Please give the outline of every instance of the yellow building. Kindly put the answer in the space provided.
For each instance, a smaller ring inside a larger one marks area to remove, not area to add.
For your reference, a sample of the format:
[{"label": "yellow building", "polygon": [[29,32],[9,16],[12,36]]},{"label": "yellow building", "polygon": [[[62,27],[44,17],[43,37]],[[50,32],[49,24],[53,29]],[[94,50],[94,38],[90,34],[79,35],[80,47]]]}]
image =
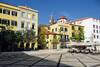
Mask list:
[{"label": "yellow building", "polygon": [[0,28],[4,28],[12,30],[17,30],[18,20],[18,14],[19,10],[18,7],[13,6],[8,4],[0,3]]},{"label": "yellow building", "polygon": [[[42,48],[48,48],[49,49],[57,48],[57,45],[55,44],[55,45],[52,45],[53,39],[54,37],[57,36],[57,39],[59,37],[58,35],[60,34],[58,34],[49,30],[50,28],[49,26],[46,25],[39,25],[39,37],[40,39],[39,40],[40,40],[39,42],[40,42],[39,44],[40,44],[40,47],[42,47]],[[44,40],[43,40],[45,42],[46,41],[46,45],[44,44],[42,45],[42,43],[41,42],[42,40],[40,40],[40,39],[44,38]],[[43,45],[45,45],[44,47]],[[43,37],[41,38],[41,37]]]},{"label": "yellow building", "polygon": [[[19,7],[8,4],[2,3],[0,3],[0,29],[3,30],[7,30],[20,31],[33,30],[35,33],[35,37],[39,36],[38,35],[38,11],[25,6],[19,6]],[[37,49],[38,44],[36,41],[34,44],[30,43],[29,43],[27,47],[27,44],[28,43],[24,44],[23,48],[24,47],[25,48],[30,47],[28,48],[32,48]]]},{"label": "yellow building", "polygon": [[[74,34],[77,35],[75,34],[80,34],[80,33],[84,31],[81,29],[85,28],[82,26],[71,24],[71,22],[70,22],[63,16],[58,20],[56,21],[58,22],[54,22],[54,19],[52,20],[53,19],[49,20],[53,22],[51,23],[50,21],[51,25],[47,27],[49,28],[47,29],[49,33],[50,34],[47,34],[48,45],[47,43],[48,47],[49,48],[56,48],[57,49],[61,47],[61,48],[65,48],[67,44],[68,43],[74,41]],[[58,46],[57,44],[56,46],[51,43],[53,40],[54,36],[58,36],[57,37],[59,40]],[[80,32],[80,30],[81,30],[81,31]],[[82,33],[82,34],[83,34],[84,33]]]},{"label": "yellow building", "polygon": [[11,30],[15,30],[13,31],[18,30],[26,30],[26,28],[30,29],[34,29],[36,32],[36,36],[38,32],[37,33],[38,27],[38,11],[25,6],[21,6],[17,7],[7,4],[3,3],[0,3],[0,28],[5,28]]}]

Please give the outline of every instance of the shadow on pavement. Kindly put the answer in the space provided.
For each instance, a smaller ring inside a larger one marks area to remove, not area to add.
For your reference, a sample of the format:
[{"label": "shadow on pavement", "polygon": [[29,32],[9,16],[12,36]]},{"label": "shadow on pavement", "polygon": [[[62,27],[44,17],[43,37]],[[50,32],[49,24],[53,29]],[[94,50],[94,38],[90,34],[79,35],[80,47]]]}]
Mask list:
[{"label": "shadow on pavement", "polygon": [[95,65],[91,66],[92,67],[99,67],[100,65],[100,64]]},{"label": "shadow on pavement", "polygon": [[59,63],[60,59],[59,61],[60,56],[57,58],[56,55],[60,55],[60,54],[56,54],[54,55],[55,57],[48,58],[52,55],[54,54],[31,54],[33,53],[28,54],[23,52],[4,52],[0,54],[0,67],[74,67],[66,64],[64,64],[60,63],[59,65]]}]

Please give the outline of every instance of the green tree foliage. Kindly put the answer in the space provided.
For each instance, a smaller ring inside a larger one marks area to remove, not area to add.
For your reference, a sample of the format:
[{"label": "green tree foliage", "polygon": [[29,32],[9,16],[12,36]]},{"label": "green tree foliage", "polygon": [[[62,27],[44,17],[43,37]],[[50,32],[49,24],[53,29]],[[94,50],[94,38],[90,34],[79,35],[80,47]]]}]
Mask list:
[{"label": "green tree foliage", "polygon": [[14,31],[8,30],[2,30],[4,31],[0,31],[0,45],[3,49],[4,51],[7,50],[13,50],[14,47],[16,42],[16,35]]},{"label": "green tree foliage", "polygon": [[16,33],[16,42],[21,42],[23,39],[22,32],[20,31],[16,31],[15,35]]},{"label": "green tree foliage", "polygon": [[29,42],[28,36],[28,32],[26,31],[24,31],[22,32],[23,36],[23,42]]},{"label": "green tree foliage", "polygon": [[80,32],[80,34],[75,34],[73,37],[69,38],[73,41],[82,42],[80,41],[84,40],[84,34],[83,36]]},{"label": "green tree foliage", "polygon": [[8,30],[6,31],[1,31],[0,34],[0,40],[2,40],[2,42],[7,42],[5,43],[11,44],[11,43],[16,41],[16,36],[14,31]]},{"label": "green tree foliage", "polygon": [[41,48],[45,48],[47,43],[45,38],[46,34],[46,31],[44,27],[40,27],[42,28],[39,28],[39,32],[38,39],[38,43],[40,47]]},{"label": "green tree foliage", "polygon": [[52,42],[52,44],[56,45],[59,44],[60,38],[57,38],[57,35],[54,35]]},{"label": "green tree foliage", "polygon": [[[21,42],[33,42],[31,43],[35,42],[34,43],[37,41],[36,38],[35,34],[33,30],[27,31],[17,31],[7,30],[3,30],[1,31],[0,32],[0,46],[4,49],[8,49],[6,50],[13,49],[15,48],[13,47],[18,47],[18,43]],[[9,49],[9,47],[10,47],[10,48]]]},{"label": "green tree foliage", "polygon": [[30,42],[34,42],[34,44],[37,40],[36,41],[37,36],[35,36],[35,32],[31,29],[32,30],[27,30],[22,32],[22,34],[23,38],[22,36],[23,42],[29,43]]},{"label": "green tree foliage", "polygon": [[80,32],[79,35],[80,40],[84,40],[84,31],[82,27],[79,27]]},{"label": "green tree foliage", "polygon": [[80,42],[85,39],[84,38],[83,28],[79,27],[79,32],[78,33],[74,32],[74,35],[70,38],[73,42],[74,41]]},{"label": "green tree foliage", "polygon": [[35,43],[37,40],[37,36],[35,36],[35,32],[31,29],[32,30],[28,31],[29,35],[28,33],[28,38],[30,42]]}]

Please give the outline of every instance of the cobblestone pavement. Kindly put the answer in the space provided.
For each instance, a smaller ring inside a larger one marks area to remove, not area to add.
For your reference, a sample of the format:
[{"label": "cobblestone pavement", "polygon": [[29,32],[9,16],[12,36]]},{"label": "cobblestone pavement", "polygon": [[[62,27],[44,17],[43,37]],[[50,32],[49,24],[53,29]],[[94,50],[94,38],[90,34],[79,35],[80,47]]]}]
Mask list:
[{"label": "cobblestone pavement", "polygon": [[[64,52],[60,52],[56,53],[58,52],[52,53],[32,53],[32,51],[30,52],[26,53],[24,52],[20,52],[16,53],[18,52],[12,53],[8,53],[0,54],[0,67],[100,67],[100,55],[83,54],[79,53],[79,54]],[[29,55],[28,53],[29,53],[31,54]]]}]

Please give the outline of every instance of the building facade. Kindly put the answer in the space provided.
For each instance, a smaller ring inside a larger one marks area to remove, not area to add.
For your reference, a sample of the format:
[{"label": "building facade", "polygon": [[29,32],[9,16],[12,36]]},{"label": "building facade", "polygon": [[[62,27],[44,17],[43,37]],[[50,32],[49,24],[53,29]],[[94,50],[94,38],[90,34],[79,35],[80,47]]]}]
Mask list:
[{"label": "building facade", "polygon": [[96,43],[100,43],[100,20],[99,20],[92,18],[84,18],[82,19],[76,20],[74,23],[74,24],[79,25],[85,26],[84,27],[84,42]]},{"label": "building facade", "polygon": [[[2,3],[0,3],[0,30],[12,30],[16,32],[17,31],[22,31],[20,32],[26,31],[30,31],[30,30],[34,31],[35,35],[36,38],[38,35],[38,11],[25,6],[19,6],[19,7],[8,4]],[[28,43],[28,47],[31,48],[32,48],[36,49],[38,46],[37,40],[34,44],[30,43]],[[26,48],[27,44],[26,42],[23,46],[23,48]],[[20,44],[19,46],[21,46]],[[32,46],[33,45],[35,46]]]},{"label": "building facade", "polygon": [[[19,6],[19,10],[20,10],[18,18],[19,19],[18,26],[18,30],[23,31],[30,30],[34,31],[36,38],[38,35],[38,11],[36,10],[34,10],[28,7],[24,6]],[[32,45],[34,45],[34,49],[36,49],[38,47],[38,43],[36,42],[36,43]],[[31,48],[32,47],[29,43],[29,47]],[[25,47],[27,46],[25,45],[24,45]]]},{"label": "building facade", "polygon": [[[63,48],[67,47],[67,43],[69,43],[77,40],[74,38],[77,37],[76,34],[79,35],[79,34],[83,34],[83,30],[84,28],[84,27],[79,25],[71,24],[70,21],[66,20],[68,19],[63,16],[61,17],[59,17],[61,18],[56,21],[58,22],[53,22],[52,20],[52,24],[46,27],[45,28],[47,32],[46,34],[47,46],[49,49],[54,49]],[[57,39],[55,40],[60,42],[59,43],[55,45],[56,44],[53,44],[54,39]],[[80,37],[80,41],[82,36],[83,37],[84,37],[84,35],[83,35],[81,36]]]},{"label": "building facade", "polygon": [[20,6],[18,7],[10,5],[11,4],[0,3],[0,28],[6,27],[5,28],[7,27],[9,30],[27,30],[25,29],[29,30],[32,29],[36,32],[36,36],[38,32],[37,33],[38,27],[38,11],[25,6]]},{"label": "building facade", "polygon": [[8,4],[0,3],[0,28],[3,29],[17,30],[19,29],[17,29],[18,25],[18,18],[19,8]]},{"label": "building facade", "polygon": [[20,9],[19,16],[19,21],[18,25],[19,23],[18,27],[19,25],[18,29],[21,30],[26,30],[27,29],[28,30],[33,29],[36,33],[37,35],[37,31],[35,31],[39,29],[37,29],[38,27],[37,28],[38,24],[38,11],[36,10],[34,10],[30,8],[23,6],[19,6],[19,11]]}]

